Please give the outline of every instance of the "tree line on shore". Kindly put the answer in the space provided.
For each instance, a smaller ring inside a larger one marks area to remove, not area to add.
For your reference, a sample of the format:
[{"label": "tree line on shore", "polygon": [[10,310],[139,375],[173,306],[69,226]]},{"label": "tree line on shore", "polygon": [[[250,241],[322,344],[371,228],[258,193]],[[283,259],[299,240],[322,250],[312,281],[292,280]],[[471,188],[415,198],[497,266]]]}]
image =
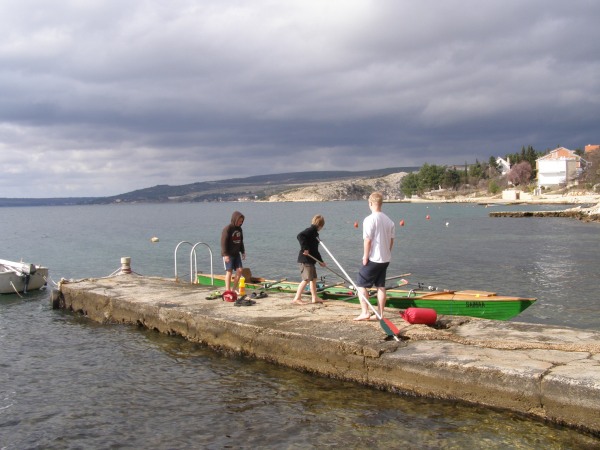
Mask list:
[{"label": "tree line on shore", "polygon": [[[505,154],[504,160],[510,162],[510,170],[503,176],[496,157],[491,156],[487,162],[476,161],[473,165],[465,163],[463,167],[455,166],[443,166],[425,163],[419,171],[407,174],[402,180],[401,192],[406,196],[419,195],[433,190],[466,191],[472,190],[485,191],[494,196],[510,185],[519,186],[527,190],[533,189],[537,175],[536,160],[552,150],[537,151],[531,146],[523,146],[520,153]],[[600,182],[600,152],[594,152],[586,156],[587,160],[587,169],[582,173],[580,181],[584,183],[587,189],[597,189]],[[582,156],[584,151],[577,149],[575,153]]]}]

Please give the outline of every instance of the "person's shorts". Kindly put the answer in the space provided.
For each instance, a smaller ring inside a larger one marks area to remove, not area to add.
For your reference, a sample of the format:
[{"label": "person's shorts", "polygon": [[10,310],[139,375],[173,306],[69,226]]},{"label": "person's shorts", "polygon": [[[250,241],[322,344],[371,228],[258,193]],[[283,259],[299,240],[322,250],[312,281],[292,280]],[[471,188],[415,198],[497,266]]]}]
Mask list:
[{"label": "person's shorts", "polygon": [[315,264],[302,263],[298,265],[300,266],[301,279],[305,281],[309,281],[313,280],[317,278],[317,274]]},{"label": "person's shorts", "polygon": [[229,263],[225,262],[225,259],[223,259],[226,272],[227,271],[231,271],[233,272],[239,269],[243,268],[241,254],[237,254],[236,256],[230,256],[229,261]]},{"label": "person's shorts", "polygon": [[390,262],[380,263],[373,262],[369,260],[367,264],[361,267],[357,279],[357,286],[360,287],[369,288],[373,286],[378,287],[385,287],[387,268]]}]

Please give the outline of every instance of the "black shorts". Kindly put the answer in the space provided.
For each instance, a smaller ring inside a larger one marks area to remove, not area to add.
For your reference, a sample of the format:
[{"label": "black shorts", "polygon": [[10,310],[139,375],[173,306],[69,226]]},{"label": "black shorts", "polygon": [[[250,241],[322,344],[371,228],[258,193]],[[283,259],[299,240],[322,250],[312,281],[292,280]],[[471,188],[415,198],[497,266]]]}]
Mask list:
[{"label": "black shorts", "polygon": [[369,288],[373,286],[378,287],[385,287],[387,268],[390,262],[380,263],[373,262],[369,260],[367,264],[361,267],[357,279],[357,286],[360,287]]}]

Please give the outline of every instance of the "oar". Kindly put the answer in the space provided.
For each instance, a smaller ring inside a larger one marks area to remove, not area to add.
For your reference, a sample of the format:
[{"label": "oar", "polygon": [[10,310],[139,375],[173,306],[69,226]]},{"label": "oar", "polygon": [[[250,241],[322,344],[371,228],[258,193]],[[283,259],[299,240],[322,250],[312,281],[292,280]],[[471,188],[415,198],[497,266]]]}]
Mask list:
[{"label": "oar", "polygon": [[340,264],[335,258],[325,245],[321,239],[320,242],[323,247],[329,255],[346,277],[347,280],[350,281],[363,301],[365,301],[375,314],[379,321],[382,328],[388,336],[392,336],[397,341],[401,340],[398,337],[399,331],[395,325],[388,319],[383,318],[370,302],[368,298],[365,297]]},{"label": "oar", "polygon": [[[391,277],[386,278],[385,280],[388,281],[400,278],[405,278],[403,277],[409,276],[412,274],[410,273],[407,273],[403,274]],[[404,283],[407,284],[408,282]]]},{"label": "oar", "polygon": [[[403,279],[398,284],[394,285],[390,285],[385,287],[386,290],[394,289],[394,288],[403,286],[409,284],[408,281]],[[346,301],[346,302],[354,300],[360,297],[358,296],[352,296],[354,297],[350,297],[341,299],[342,301]]]},{"label": "oar", "polygon": [[447,289],[441,289],[438,287],[433,286],[429,285],[425,285],[424,283],[420,282],[416,283],[405,283],[411,286],[416,286],[418,290],[435,291],[444,291]]},{"label": "oar", "polygon": [[276,285],[284,282],[287,281],[287,278],[283,278],[278,281],[271,283],[264,283],[263,288],[265,289],[269,289]]},{"label": "oar", "polygon": [[340,286],[343,284],[339,282],[336,283],[328,284],[324,285],[319,288],[316,289],[317,292],[322,292],[327,289],[333,287]]},{"label": "oar", "polygon": [[[346,278],[327,266],[326,264],[324,267],[331,272],[343,280],[348,282],[352,282]],[[314,260],[315,262],[320,263],[322,262],[320,261],[311,255],[309,254],[305,256],[307,256]]]},{"label": "oar", "polygon": [[[385,281],[388,281],[409,276],[412,274],[410,273],[407,273],[403,274],[386,278]],[[346,281],[351,283],[351,281],[346,279],[346,278],[335,271],[334,271],[326,265],[325,268],[327,269],[340,278]],[[307,256],[314,260],[314,261],[319,263],[322,261],[320,261],[311,255],[309,253]]]}]

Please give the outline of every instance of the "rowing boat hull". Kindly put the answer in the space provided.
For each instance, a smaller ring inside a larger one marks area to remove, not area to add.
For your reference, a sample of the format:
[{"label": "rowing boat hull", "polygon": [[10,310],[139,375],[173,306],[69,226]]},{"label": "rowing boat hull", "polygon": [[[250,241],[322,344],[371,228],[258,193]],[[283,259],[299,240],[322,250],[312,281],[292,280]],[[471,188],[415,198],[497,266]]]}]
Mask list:
[{"label": "rowing boat hull", "polygon": [[[386,306],[391,308],[404,309],[411,307],[434,309],[440,315],[456,315],[498,320],[508,320],[516,316],[535,303],[536,299],[519,297],[502,296],[492,292],[475,290],[449,291],[436,291],[392,289],[388,289]],[[279,282],[260,278],[253,278],[245,283],[248,290],[263,290],[277,292],[295,293],[299,283],[286,281]],[[326,287],[318,293],[322,299],[345,301],[358,304],[359,300],[355,292],[348,288],[342,286]],[[211,275],[198,274],[197,280],[199,284],[211,286]],[[225,287],[224,276],[214,276],[214,287]],[[372,292],[370,302],[376,306],[377,300]]]},{"label": "rowing boat hull", "polygon": [[[405,309],[412,307],[433,309],[440,315],[456,315],[498,320],[508,320],[515,317],[536,302],[536,298],[530,298],[506,296],[502,296],[492,292],[472,290],[454,291],[416,291],[397,289],[388,289],[386,307]],[[354,293],[349,297],[346,289],[339,289],[333,288],[326,290],[324,297],[330,299],[345,300],[355,304],[360,302]],[[376,305],[376,298],[372,297],[371,302]]]}]

